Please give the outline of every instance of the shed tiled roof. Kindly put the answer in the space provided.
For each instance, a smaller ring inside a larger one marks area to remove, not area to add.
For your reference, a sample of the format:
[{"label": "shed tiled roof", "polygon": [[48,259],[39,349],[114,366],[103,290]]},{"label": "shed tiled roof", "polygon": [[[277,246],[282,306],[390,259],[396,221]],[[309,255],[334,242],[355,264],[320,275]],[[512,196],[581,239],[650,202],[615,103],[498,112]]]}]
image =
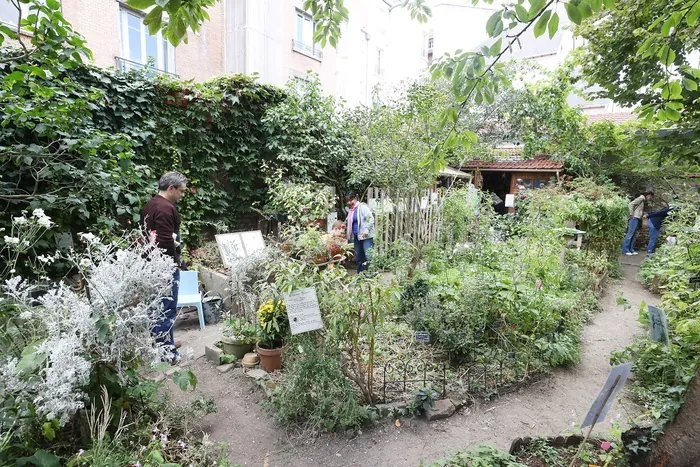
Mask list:
[{"label": "shed tiled roof", "polygon": [[555,171],[562,170],[564,166],[563,162],[557,161],[553,161],[547,154],[540,154],[531,159],[523,159],[521,154],[516,158],[512,153],[502,157],[497,157],[496,160],[488,161],[474,160],[466,162],[463,166],[463,169],[472,170],[478,169],[499,170],[523,170],[521,171],[535,170],[539,171],[544,170],[548,170]]},{"label": "shed tiled roof", "polygon": [[594,122],[607,121],[618,124],[623,123],[636,118],[634,114],[629,112],[614,112],[610,113],[590,114],[587,117],[588,121],[592,123]]}]

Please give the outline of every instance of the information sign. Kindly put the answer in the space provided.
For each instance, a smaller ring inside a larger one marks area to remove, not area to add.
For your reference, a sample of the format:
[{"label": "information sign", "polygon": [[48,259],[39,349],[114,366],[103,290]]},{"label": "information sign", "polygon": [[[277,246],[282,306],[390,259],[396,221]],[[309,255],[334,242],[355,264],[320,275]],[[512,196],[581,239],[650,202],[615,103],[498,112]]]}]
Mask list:
[{"label": "information sign", "polygon": [[317,295],[314,287],[310,287],[296,290],[288,294],[284,294],[284,300],[290,325],[292,335],[294,335],[323,328],[322,320]]},{"label": "information sign", "polygon": [[596,423],[604,420],[616,396],[624,385],[631,371],[632,364],[631,362],[612,367],[604,385],[585,418],[581,428],[595,425]]},{"label": "information sign", "polygon": [[215,236],[222,262],[225,267],[230,267],[235,258],[244,258],[265,247],[264,239],[261,231],[256,231],[240,232],[224,234],[219,234]]},{"label": "information sign", "polygon": [[430,341],[430,335],[428,331],[419,331],[415,332],[415,340],[416,342],[429,343]]},{"label": "information sign", "polygon": [[648,305],[648,311],[649,315],[651,339],[657,342],[668,344],[668,333],[667,322],[665,314],[662,310],[654,306]]}]

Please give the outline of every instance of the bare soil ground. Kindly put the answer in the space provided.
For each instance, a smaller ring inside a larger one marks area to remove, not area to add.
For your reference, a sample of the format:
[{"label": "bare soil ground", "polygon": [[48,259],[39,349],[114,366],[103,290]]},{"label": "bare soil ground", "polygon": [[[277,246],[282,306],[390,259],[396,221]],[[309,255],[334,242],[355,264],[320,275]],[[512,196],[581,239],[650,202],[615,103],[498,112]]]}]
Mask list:
[{"label": "bare soil ground", "polygon": [[[417,466],[422,461],[432,461],[458,450],[484,442],[507,450],[513,439],[526,436],[551,436],[570,431],[573,422],[580,424],[608,374],[610,352],[631,343],[634,336],[646,332],[636,321],[639,304],[643,301],[656,305],[658,297],[645,290],[636,277],[640,257],[623,257],[625,279],[610,282],[601,302],[601,312],[595,315],[584,331],[581,363],[571,368],[559,369],[532,385],[488,403],[477,403],[446,420],[427,423],[424,419],[402,419],[398,428],[392,420],[385,420],[370,427],[352,439],[341,435],[307,439],[293,439],[259,403],[265,399],[263,392],[238,370],[221,375],[203,356],[205,345],[215,343],[220,338],[221,326],[211,326],[200,332],[196,324],[196,315],[179,321],[175,336],[195,351],[195,360],[189,363],[200,380],[196,392],[185,394],[174,388],[172,397],[181,402],[208,395],[215,399],[218,411],[202,419],[203,429],[210,434],[211,439],[228,443],[231,461],[248,466]],[[626,396],[616,402],[608,417],[634,415],[638,409]],[[622,291],[631,306],[627,311],[615,303],[618,291]],[[604,422],[596,429],[604,434],[607,426]]]}]

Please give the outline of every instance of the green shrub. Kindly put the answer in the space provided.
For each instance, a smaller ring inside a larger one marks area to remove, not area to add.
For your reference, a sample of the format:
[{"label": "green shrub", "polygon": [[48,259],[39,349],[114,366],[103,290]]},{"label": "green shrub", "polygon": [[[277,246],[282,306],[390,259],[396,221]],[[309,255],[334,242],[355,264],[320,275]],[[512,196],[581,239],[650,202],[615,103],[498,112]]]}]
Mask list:
[{"label": "green shrub", "polygon": [[[648,287],[657,278],[657,288],[663,295],[659,306],[666,314],[670,342],[668,346],[653,341],[646,335],[640,337],[623,351],[612,353],[611,361],[615,363],[632,360],[635,377],[633,389],[637,397],[647,406],[656,422],[655,427],[660,430],[666,422],[673,419],[681,405],[688,385],[700,361],[700,290],[689,283],[689,277],[700,274],[700,263],[688,247],[700,243],[700,235],[697,228],[689,229],[697,221],[698,205],[688,205],[675,212],[667,224],[668,231],[677,235],[678,245],[665,245],[659,248],[653,258],[643,263],[640,273]],[[644,326],[649,326],[647,306],[643,303],[639,310],[639,320]]]},{"label": "green shrub", "polygon": [[[515,457],[505,452],[493,447],[486,445],[480,445],[465,451],[460,451],[448,457],[430,463],[428,467],[527,467],[526,465],[518,462]],[[421,466],[426,465],[421,462]]]},{"label": "green shrub", "polygon": [[303,425],[314,433],[335,431],[339,429],[348,430],[355,430],[371,419],[371,411],[357,403],[352,385],[343,375],[339,361],[310,346],[305,349],[306,353],[297,356],[288,367],[279,386],[272,395],[271,403],[275,410],[275,415],[279,422],[285,425],[292,424]]}]

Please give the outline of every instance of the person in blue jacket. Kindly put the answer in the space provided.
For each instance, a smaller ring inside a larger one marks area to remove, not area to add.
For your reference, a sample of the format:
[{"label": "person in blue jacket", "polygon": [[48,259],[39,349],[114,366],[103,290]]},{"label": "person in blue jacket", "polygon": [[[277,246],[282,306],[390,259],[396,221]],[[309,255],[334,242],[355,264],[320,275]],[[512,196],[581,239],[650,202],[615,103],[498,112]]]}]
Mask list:
[{"label": "person in blue jacket", "polygon": [[647,255],[650,255],[654,253],[656,244],[659,236],[660,230],[664,220],[672,209],[670,206],[659,210],[645,214],[649,231],[649,240],[647,248]]}]

